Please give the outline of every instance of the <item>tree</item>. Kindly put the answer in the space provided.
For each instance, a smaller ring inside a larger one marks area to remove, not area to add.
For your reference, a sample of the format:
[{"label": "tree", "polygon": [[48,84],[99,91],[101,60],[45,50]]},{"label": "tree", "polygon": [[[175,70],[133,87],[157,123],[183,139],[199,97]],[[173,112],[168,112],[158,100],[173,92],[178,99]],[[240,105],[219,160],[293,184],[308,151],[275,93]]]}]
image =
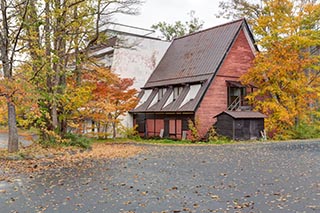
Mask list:
[{"label": "tree", "polygon": [[[140,4],[140,0],[116,0],[112,1],[106,0],[44,0],[0,0],[0,19],[1,23],[0,42],[0,66],[3,71],[3,78],[0,85],[0,96],[5,97],[7,104],[9,132],[9,143],[8,147],[10,152],[18,150],[18,141],[16,111],[17,94],[24,93],[22,85],[31,86],[37,94],[32,101],[37,104],[37,124],[41,129],[44,137],[48,139],[55,134],[62,138],[67,130],[67,115],[70,109],[65,110],[65,99],[68,88],[67,78],[77,78],[77,84],[75,88],[79,93],[83,89],[81,77],[84,63],[88,58],[88,49],[98,41],[100,34],[100,29],[114,13],[137,14],[136,6]],[[21,113],[36,108],[31,103],[29,108],[21,109]],[[18,73],[15,67],[23,67],[24,71]],[[74,64],[75,69],[71,69]]]},{"label": "tree", "polygon": [[14,66],[17,55],[21,47],[20,44],[22,31],[24,30],[25,26],[26,15],[28,10],[29,0],[21,0],[23,1],[13,0],[9,1],[5,0],[1,0],[0,3],[0,51],[1,65],[4,79],[1,80],[1,84],[5,87],[0,88],[0,96],[5,97],[7,105],[8,119],[9,134],[8,145],[8,151],[13,152],[18,150],[19,146],[17,126],[16,111],[16,106],[14,100],[15,94],[19,92],[19,88],[16,85],[16,80],[14,70]]},{"label": "tree", "polygon": [[133,79],[127,78],[120,79],[119,77],[118,81],[116,81],[112,84],[110,86],[110,92],[111,94],[109,98],[108,102],[113,105],[114,109],[109,113],[109,117],[111,120],[112,126],[113,138],[116,138],[116,132],[117,134],[116,128],[120,121],[119,118],[120,116],[125,115],[125,113],[132,109],[137,105],[138,101],[137,96],[136,98],[137,90],[135,89],[130,88],[133,84]]},{"label": "tree", "polygon": [[169,41],[177,37],[180,37],[185,35],[188,34],[199,31],[203,26],[203,21],[200,21],[198,17],[194,17],[195,13],[195,11],[190,11],[189,16],[190,14],[190,20],[184,23],[180,21],[177,21],[173,24],[169,24],[165,22],[160,22],[151,26],[151,28],[156,29],[154,30],[159,30],[162,35],[163,38]]},{"label": "tree", "polygon": [[320,19],[320,3],[306,2],[302,3],[290,0],[270,0],[268,1],[263,1],[263,13],[257,18],[254,27],[254,31],[260,38],[259,45],[262,51],[258,53],[254,63],[254,67],[246,74],[242,77],[242,81],[246,84],[251,84],[259,86],[257,90],[248,96],[249,100],[254,104],[256,109],[268,115],[266,122],[266,128],[276,136],[286,137],[293,128],[298,125],[300,121],[309,122],[311,114],[318,109],[314,108],[319,100],[320,96],[320,59],[319,55],[312,55],[309,49],[320,45],[320,32],[315,28],[319,25]]},{"label": "tree", "polygon": [[[228,19],[237,19],[246,18],[252,29],[256,37],[256,39],[260,39],[260,34],[255,32],[256,28],[258,24],[258,19],[262,16],[266,16],[271,15],[267,5],[269,0],[225,0],[219,2],[219,6],[220,10],[216,15],[217,19],[221,17]],[[290,1],[295,7],[297,13],[301,8],[303,8],[308,4],[315,4],[320,0],[295,0]]]},{"label": "tree", "polygon": [[109,134],[108,130],[111,125],[112,135],[115,139],[120,116],[125,114],[129,110],[135,107],[138,100],[136,96],[138,90],[130,88],[133,83],[133,79],[124,78],[122,79],[117,75],[112,72],[108,68],[96,66],[91,66],[90,69],[83,72],[83,77],[85,84],[78,88],[74,79],[72,78],[68,79],[68,84],[71,84],[67,92],[64,97],[64,101],[66,112],[65,116],[70,120],[72,120],[75,128],[79,129],[86,120],[91,120],[93,125],[91,129],[97,129],[97,133],[99,137],[104,137]]},{"label": "tree", "polygon": [[[43,1],[39,0],[37,1],[32,1],[32,8],[28,14],[28,27],[24,37],[29,47],[27,51],[32,72],[31,81],[38,87],[38,92],[41,96],[38,102],[43,115],[42,119],[45,125],[42,126],[43,137],[49,139],[54,131],[59,137],[63,137],[67,130],[68,122],[66,115],[70,113],[65,107],[64,99],[69,86],[67,82],[67,78],[75,78],[77,83],[74,88],[80,92],[82,88],[82,74],[83,66],[88,58],[88,51],[92,45],[96,44],[100,36],[100,29],[112,14],[117,13],[136,14],[136,5],[140,4],[140,0],[117,0],[113,1],[103,0],[94,1],[72,0],[51,0]],[[46,136],[46,132],[50,132],[50,134]]]},{"label": "tree", "polygon": [[222,17],[228,19],[240,19],[245,17],[248,21],[250,25],[254,27],[256,23],[256,21],[260,16],[264,14],[264,12],[261,0],[250,1],[248,0],[230,0],[226,1],[220,1],[219,4],[219,8],[221,9],[216,16],[218,18]]}]

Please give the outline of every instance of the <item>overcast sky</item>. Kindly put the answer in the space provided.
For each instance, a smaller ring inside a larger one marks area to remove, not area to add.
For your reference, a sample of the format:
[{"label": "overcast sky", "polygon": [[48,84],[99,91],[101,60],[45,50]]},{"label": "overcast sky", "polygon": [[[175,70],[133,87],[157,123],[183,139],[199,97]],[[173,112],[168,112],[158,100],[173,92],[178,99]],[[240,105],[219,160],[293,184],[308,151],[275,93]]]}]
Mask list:
[{"label": "overcast sky", "polygon": [[161,21],[164,21],[171,24],[177,21],[186,21],[190,20],[190,16],[188,14],[191,10],[195,10],[195,17],[197,17],[204,22],[203,29],[213,27],[213,26],[227,22],[227,20],[221,19],[217,19],[215,16],[219,9],[218,8],[219,0],[146,0],[140,7],[140,15],[134,16],[122,15],[118,15],[114,17],[114,22],[130,25],[138,27],[150,29],[151,25],[152,25]]}]

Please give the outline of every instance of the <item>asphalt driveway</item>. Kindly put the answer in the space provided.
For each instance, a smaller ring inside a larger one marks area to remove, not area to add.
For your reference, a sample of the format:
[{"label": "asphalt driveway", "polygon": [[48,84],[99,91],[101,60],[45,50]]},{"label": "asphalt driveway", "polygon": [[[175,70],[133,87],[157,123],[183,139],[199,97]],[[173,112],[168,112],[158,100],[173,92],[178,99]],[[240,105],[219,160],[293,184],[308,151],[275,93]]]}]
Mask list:
[{"label": "asphalt driveway", "polygon": [[[0,132],[0,147],[1,149],[5,148],[6,150],[8,143],[8,134],[6,133]],[[24,147],[28,146],[32,144],[32,141],[27,139],[26,137],[20,135],[19,138],[19,142],[22,147]]]},{"label": "asphalt driveway", "polygon": [[142,212],[285,212],[320,212],[320,142],[302,142],[209,146],[168,146],[146,145],[146,150],[138,155],[127,159],[117,159],[105,161],[96,161],[93,168],[82,168],[80,163],[76,168],[63,168],[42,173],[27,177],[17,177],[13,183],[0,182],[0,206],[1,212]]}]

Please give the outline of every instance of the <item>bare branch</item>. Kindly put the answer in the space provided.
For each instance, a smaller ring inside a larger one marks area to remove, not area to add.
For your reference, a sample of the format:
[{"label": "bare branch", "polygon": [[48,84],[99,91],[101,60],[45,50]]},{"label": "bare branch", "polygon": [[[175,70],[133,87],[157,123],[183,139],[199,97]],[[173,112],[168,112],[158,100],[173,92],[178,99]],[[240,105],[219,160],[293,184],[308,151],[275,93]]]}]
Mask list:
[{"label": "bare branch", "polygon": [[[21,32],[24,26],[27,13],[28,10],[29,0],[27,0],[25,1],[24,10],[21,23],[19,27],[16,35],[14,41],[13,48],[11,54],[10,61],[13,62],[14,55],[16,51],[17,46]],[[10,69],[12,69],[12,64],[11,67]]]}]

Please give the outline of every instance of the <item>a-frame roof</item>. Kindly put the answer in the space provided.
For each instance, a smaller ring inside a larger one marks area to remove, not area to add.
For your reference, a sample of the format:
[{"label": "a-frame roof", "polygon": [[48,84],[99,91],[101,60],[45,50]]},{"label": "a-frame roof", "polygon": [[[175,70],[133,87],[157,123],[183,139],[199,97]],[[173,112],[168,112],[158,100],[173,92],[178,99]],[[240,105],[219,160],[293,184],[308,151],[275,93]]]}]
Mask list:
[{"label": "a-frame roof", "polygon": [[231,22],[211,28],[188,35],[174,39],[164,56],[148,80],[144,88],[157,87],[162,86],[204,81],[210,78],[217,71],[241,28],[245,27],[249,33],[253,43],[253,39],[245,19],[241,19],[236,21]]},{"label": "a-frame roof", "polygon": [[[241,19],[236,21],[231,22],[201,31],[175,39],[173,41],[166,53],[148,80],[144,88],[146,90],[152,90],[146,101],[138,105],[132,112],[194,112],[201,101],[207,89],[224,61],[242,29],[246,31],[251,46],[257,50],[254,44],[254,40],[248,25],[245,19]],[[180,85],[184,88],[178,98],[166,106],[172,96],[175,85]],[[186,102],[185,101],[189,96],[189,92],[191,85],[198,85],[202,85],[195,96]],[[155,103],[158,92],[158,88],[168,88],[162,99]]]}]

